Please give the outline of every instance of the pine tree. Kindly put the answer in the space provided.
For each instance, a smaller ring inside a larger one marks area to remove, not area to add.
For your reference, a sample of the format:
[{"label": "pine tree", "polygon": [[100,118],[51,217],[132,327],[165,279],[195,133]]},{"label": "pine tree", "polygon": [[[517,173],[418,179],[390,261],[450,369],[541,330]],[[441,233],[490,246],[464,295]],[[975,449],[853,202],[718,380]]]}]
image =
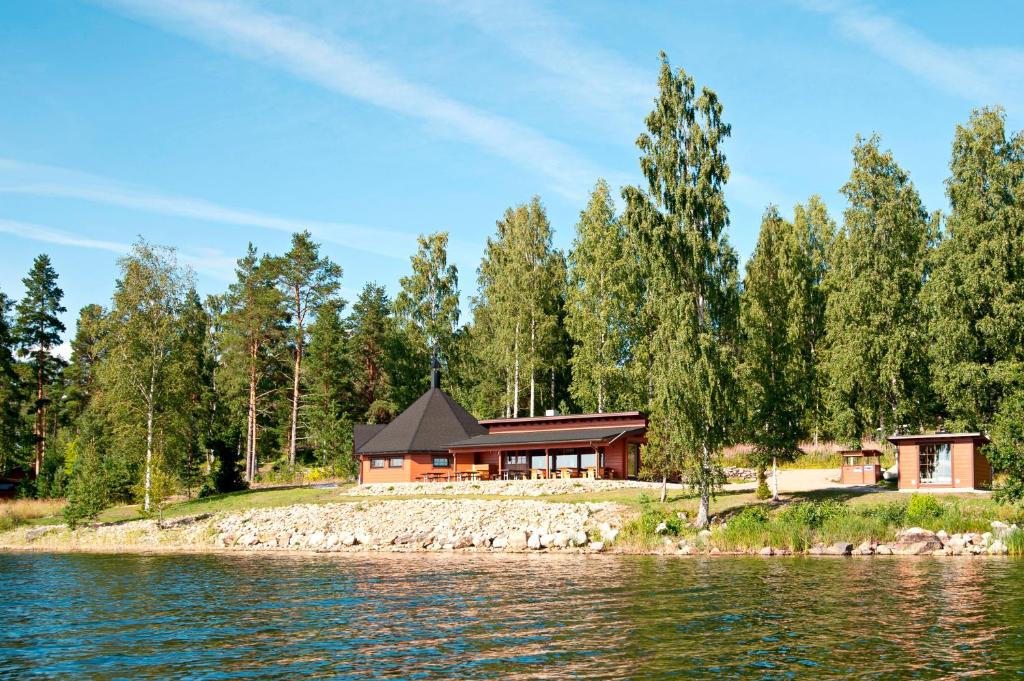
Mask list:
[{"label": "pine tree", "polygon": [[70,362],[64,373],[66,384],[64,409],[68,419],[73,423],[88,407],[95,390],[95,369],[101,358],[100,351],[102,347],[103,333],[105,326],[105,312],[100,305],[88,304],[80,310],[76,327],[75,337],[71,342],[71,355]]},{"label": "pine tree", "polygon": [[707,525],[711,498],[723,481],[719,450],[727,443],[737,420],[736,344],[738,331],[738,290],[737,257],[726,237],[728,214],[723,191],[729,172],[721,146],[731,128],[721,120],[722,107],[715,93],[704,87],[697,97],[693,79],[681,69],[674,74],[663,52],[658,97],[637,142],[648,188],[627,187],[624,191],[627,207],[623,218],[639,247],[649,289],[645,302],[653,330],[652,397],[649,434],[643,460],[646,472],[663,478],[680,472],[701,497],[696,524]]},{"label": "pine tree", "polygon": [[15,332],[21,356],[28,357],[34,374],[36,386],[34,403],[31,410],[35,417],[34,435],[35,439],[34,472],[39,475],[46,449],[47,413],[50,403],[49,389],[63,366],[63,360],[53,352],[54,347],[60,344],[65,327],[58,316],[66,311],[62,304],[63,292],[57,285],[58,275],[52,266],[48,255],[42,254],[35,258],[32,269],[22,281],[25,287],[25,294],[17,306],[17,318]]},{"label": "pine tree", "polygon": [[447,365],[459,316],[458,269],[447,261],[448,232],[439,232],[418,238],[418,252],[411,257],[412,275],[400,278],[401,289],[395,300],[395,309],[398,317],[411,327],[424,357],[436,351],[443,366]]},{"label": "pine tree", "polygon": [[238,260],[236,268],[236,281],[232,283],[223,299],[223,312],[219,324],[222,328],[222,350],[219,382],[223,393],[241,395],[246,423],[244,476],[247,482],[253,482],[259,470],[260,419],[265,399],[277,388],[271,377],[280,359],[279,355],[285,332],[286,313],[282,294],[275,285],[273,266],[267,258],[260,259],[254,246],[250,242],[246,255]]},{"label": "pine tree", "polygon": [[931,234],[928,216],[907,174],[896,164],[890,152],[881,152],[877,135],[865,140],[859,137],[853,149],[854,168],[842,191],[849,201],[842,229],[837,236],[832,267],[827,275],[826,356],[827,391],[835,434],[857,443],[868,430],[876,429],[884,435],[926,420],[931,401],[928,389],[925,325],[919,295],[926,276],[926,257]]},{"label": "pine tree", "polygon": [[609,187],[604,180],[599,180],[577,225],[577,235],[569,256],[570,284],[567,291],[565,326],[572,340],[572,396],[585,410],[600,412],[620,407],[625,390],[624,369],[628,356],[628,319],[631,284],[631,265],[626,247],[626,231],[616,216]]},{"label": "pine tree", "polygon": [[777,462],[793,460],[800,454],[799,442],[806,432],[807,396],[812,389],[813,371],[810,349],[812,345],[807,320],[807,310],[813,289],[814,272],[799,230],[780,216],[775,206],[770,206],[763,216],[758,242],[747,265],[741,301],[742,358],[741,373],[748,413],[749,436],[754,446],[754,456],[760,471],[771,463],[773,471],[772,498],[778,499]]},{"label": "pine tree", "polygon": [[288,438],[288,456],[290,465],[295,466],[298,437],[302,363],[308,324],[314,320],[316,310],[334,297],[340,286],[341,268],[319,253],[319,245],[314,242],[309,231],[293,234],[291,248],[284,256],[274,259],[274,271],[292,321],[293,367],[290,424]]},{"label": "pine tree", "polygon": [[929,345],[934,387],[954,428],[989,428],[1003,398],[1024,383],[1024,329],[1021,324],[1024,307],[1024,133],[1019,132],[1007,138],[1004,112],[999,108],[975,110],[966,126],[956,126],[947,190],[951,206],[944,239],[934,254],[932,272],[923,294],[930,324]]}]

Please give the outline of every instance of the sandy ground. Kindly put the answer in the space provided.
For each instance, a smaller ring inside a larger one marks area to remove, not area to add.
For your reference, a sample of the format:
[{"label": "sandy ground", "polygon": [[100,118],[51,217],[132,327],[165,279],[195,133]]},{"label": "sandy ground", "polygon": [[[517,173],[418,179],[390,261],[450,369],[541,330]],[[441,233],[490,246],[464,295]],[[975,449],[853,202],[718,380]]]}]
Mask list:
[{"label": "sandy ground", "polygon": [[[779,491],[783,493],[810,491],[822,489],[856,487],[852,485],[844,485],[839,483],[840,468],[826,469],[788,469],[779,471]],[[726,484],[723,489],[737,491],[756,490],[756,482]],[[769,471],[769,485],[771,485],[771,476]]]}]

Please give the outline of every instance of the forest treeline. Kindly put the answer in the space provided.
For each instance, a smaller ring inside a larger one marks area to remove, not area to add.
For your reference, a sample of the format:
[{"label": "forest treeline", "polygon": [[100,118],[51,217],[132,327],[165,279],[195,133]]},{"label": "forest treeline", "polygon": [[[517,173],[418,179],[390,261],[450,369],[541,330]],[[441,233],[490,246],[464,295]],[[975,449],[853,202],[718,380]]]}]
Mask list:
[{"label": "forest treeline", "polygon": [[842,216],[832,216],[814,194],[786,215],[774,204],[765,209],[756,246],[743,271],[728,238],[729,214],[723,191],[730,175],[722,144],[731,133],[718,97],[662,57],[657,100],[637,140],[643,183],[622,188],[620,213],[610,185],[599,179],[579,217],[569,252],[553,248],[551,225],[539,197],[504,211],[487,242],[468,307],[472,318],[460,324],[460,275],[447,258],[447,233],[424,235],[393,300],[379,283],[367,283],[352,302],[339,297],[343,273],[307,232],[295,234],[286,254],[259,253],[252,245],[237,262],[236,279],[225,292],[202,299],[173,250],[140,241],[122,258],[110,303],[80,310],[67,363],[55,352],[65,336],[60,279],[45,254],[34,260],[21,301],[0,297],[0,471],[38,470],[25,493],[68,497],[70,517],[87,517],[108,504],[137,499],[148,509],[170,494],[225,491],[303,467],[334,475],[350,474],[352,424],[389,421],[427,388],[431,353],[437,353],[445,369],[445,388],[478,417],[640,409],[651,417],[642,473],[653,478],[684,476],[701,495],[699,523],[707,519],[708,501],[723,480],[719,456],[726,444],[750,442],[760,466],[795,457],[805,439],[859,439],[940,427],[987,430],[995,441],[987,454],[1002,474],[1003,495],[1020,499],[1024,485],[1024,134],[1007,132],[1000,107],[979,109],[953,131],[947,214],[926,209],[908,174],[876,136],[856,138]]}]

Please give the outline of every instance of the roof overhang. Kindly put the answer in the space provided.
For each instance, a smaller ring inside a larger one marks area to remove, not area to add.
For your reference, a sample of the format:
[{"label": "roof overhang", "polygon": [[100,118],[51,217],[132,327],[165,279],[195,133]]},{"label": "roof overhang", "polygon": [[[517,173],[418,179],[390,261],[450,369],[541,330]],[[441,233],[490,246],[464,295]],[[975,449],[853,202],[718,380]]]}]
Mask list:
[{"label": "roof overhang", "polygon": [[477,436],[448,445],[451,451],[474,451],[558,448],[584,446],[607,445],[621,437],[645,432],[646,428],[633,426],[556,430],[526,431],[509,431]]},{"label": "roof overhang", "polygon": [[968,440],[987,444],[991,441],[985,433],[977,432],[961,432],[959,433],[933,433],[923,434],[895,435],[887,437],[886,440],[893,444],[923,442],[938,442],[954,440]]}]

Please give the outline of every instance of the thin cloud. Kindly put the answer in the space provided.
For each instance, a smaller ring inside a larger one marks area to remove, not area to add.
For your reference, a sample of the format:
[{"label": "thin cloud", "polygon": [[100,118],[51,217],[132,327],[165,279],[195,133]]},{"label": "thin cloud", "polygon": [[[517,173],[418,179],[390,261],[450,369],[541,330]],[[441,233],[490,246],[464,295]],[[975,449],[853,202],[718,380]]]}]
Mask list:
[{"label": "thin cloud", "polygon": [[[89,238],[62,230],[22,221],[9,220],[0,218],[0,233],[34,241],[68,247],[105,251],[121,256],[131,251],[131,244],[122,242]],[[196,271],[223,281],[229,281],[233,279],[235,260],[214,249],[200,249],[192,252],[178,250],[178,258]]]},{"label": "thin cloud", "polygon": [[[850,39],[862,44],[881,57],[922,78],[948,93],[978,103],[1016,105],[1021,102],[1019,94],[1024,83],[1024,51],[1012,49],[964,49],[945,45],[930,39],[917,30],[871,8],[851,3],[839,3],[826,0],[803,0],[800,4],[810,10],[830,17],[842,33]],[[1007,96],[1013,98],[1012,102],[1006,100]]]},{"label": "thin cloud", "polygon": [[179,0],[169,3],[152,0],[107,0],[106,4],[130,15],[220,49],[279,68],[331,91],[428,123],[440,133],[454,136],[547,177],[556,191],[574,199],[583,197],[585,189],[600,173],[568,146],[551,139],[533,129],[458,101],[424,86],[407,80],[386,65],[370,60],[353,45],[345,44],[291,18],[263,11],[240,2],[221,2],[202,0]]},{"label": "thin cloud", "polygon": [[[433,0],[433,4],[448,14],[469,23],[552,76],[555,86],[567,104],[580,107],[591,117],[596,113],[604,118],[615,129],[635,132],[657,91],[652,71],[637,68],[618,55],[578,37],[574,25],[529,0],[507,3],[482,2],[478,0]],[[632,141],[627,132],[624,143]]]},{"label": "thin cloud", "polygon": [[233,208],[196,198],[169,195],[72,170],[0,158],[0,193],[13,193],[73,199],[164,215],[237,226],[256,227],[292,233],[307,229],[318,238],[357,250],[390,257],[401,257],[395,252],[411,253],[416,247],[416,237],[406,233],[324,221],[306,221]]}]

